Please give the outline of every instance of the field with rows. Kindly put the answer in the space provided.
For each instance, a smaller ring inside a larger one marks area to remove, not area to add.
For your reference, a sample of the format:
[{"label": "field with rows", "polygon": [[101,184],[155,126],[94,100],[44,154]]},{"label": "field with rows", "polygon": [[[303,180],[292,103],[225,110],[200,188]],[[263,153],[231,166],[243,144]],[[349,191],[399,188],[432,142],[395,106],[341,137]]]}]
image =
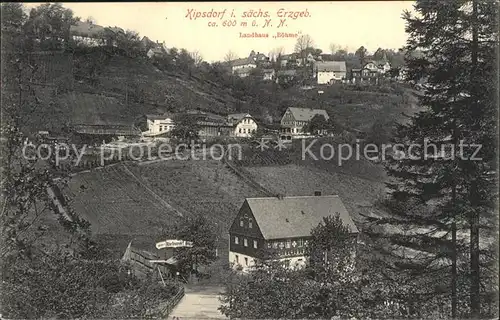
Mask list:
[{"label": "field with rows", "polygon": [[[314,167],[332,173],[341,173],[347,175],[369,180],[376,182],[382,182],[386,180],[385,170],[380,164],[376,164],[364,158],[362,145],[360,145],[360,157],[356,159],[356,147],[352,145],[352,156],[348,158],[347,144],[336,138],[324,138],[300,140],[296,140],[291,144],[287,145],[285,149],[280,150],[272,147],[262,150],[256,147],[244,146],[241,159],[232,161],[237,165],[246,168],[270,167],[294,164],[301,166]],[[321,147],[326,144],[331,145],[334,151],[332,156],[330,147],[325,148],[324,154],[325,158],[322,158]],[[339,160],[339,153],[345,158]]]},{"label": "field with rows", "polygon": [[145,183],[172,205],[187,214],[206,214],[214,220],[225,233],[229,225],[246,197],[263,196],[249,186],[229,170],[222,162],[206,160],[208,161],[166,161],[143,166],[139,166],[131,168],[135,175],[141,177]]},{"label": "field with rows", "polygon": [[68,186],[66,193],[72,200],[72,204],[76,213],[84,217],[91,223],[93,234],[140,234],[161,232],[161,226],[168,222],[177,219],[175,212],[157,200],[154,194],[150,192],[131,176],[123,165],[116,165],[93,171],[81,173],[73,177]]},{"label": "field with rows", "polygon": [[180,215],[187,215],[200,213],[204,214],[217,224],[221,237],[221,250],[226,243],[227,231],[232,220],[246,197],[262,196],[262,194],[250,187],[219,161],[165,161],[144,166],[119,164],[88,172],[81,172],[73,177],[68,186],[64,188],[64,194],[71,199],[71,205],[75,212],[90,222],[93,234],[99,240],[117,256],[124,251],[129,241],[133,240],[142,247],[158,240]]},{"label": "field with rows", "polygon": [[384,192],[384,183],[365,179],[354,176],[341,173],[330,172],[316,167],[293,164],[281,166],[259,166],[247,167],[243,169],[252,177],[252,179],[271,191],[289,196],[310,195],[314,195],[314,191],[321,191],[323,195],[339,195],[356,222],[363,220],[360,214],[370,214],[374,211],[373,204]]}]

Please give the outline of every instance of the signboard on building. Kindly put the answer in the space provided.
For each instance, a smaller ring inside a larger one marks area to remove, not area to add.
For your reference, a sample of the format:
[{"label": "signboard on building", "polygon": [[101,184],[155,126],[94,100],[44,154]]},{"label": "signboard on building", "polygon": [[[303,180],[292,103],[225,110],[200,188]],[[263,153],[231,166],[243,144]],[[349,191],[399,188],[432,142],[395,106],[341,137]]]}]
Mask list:
[{"label": "signboard on building", "polygon": [[172,240],[167,240],[156,243],[156,247],[157,249],[170,248],[189,247],[193,247],[193,243],[189,241],[170,239]]}]

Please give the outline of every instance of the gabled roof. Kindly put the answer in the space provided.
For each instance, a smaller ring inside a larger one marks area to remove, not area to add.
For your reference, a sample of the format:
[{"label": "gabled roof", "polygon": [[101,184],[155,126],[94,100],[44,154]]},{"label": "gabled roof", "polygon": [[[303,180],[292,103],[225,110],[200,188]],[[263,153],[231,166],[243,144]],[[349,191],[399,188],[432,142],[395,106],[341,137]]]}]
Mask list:
[{"label": "gabled roof", "polygon": [[292,59],[296,59],[296,54],[294,53],[290,53],[292,54],[287,54],[281,55],[280,59],[281,58],[283,60]]},{"label": "gabled roof", "polygon": [[134,136],[139,136],[141,132],[139,129],[131,125],[94,125],[82,124],[78,124],[74,126],[75,132],[80,134],[99,135],[113,135]]},{"label": "gabled roof", "polygon": [[246,113],[237,113],[235,114],[230,114],[228,115],[228,119],[234,119],[239,121],[240,120],[246,117],[253,117],[250,114]]},{"label": "gabled roof", "polygon": [[142,40],[141,38],[141,45],[145,47],[149,46],[154,47],[155,43],[155,42],[150,39],[146,36],[143,36]]},{"label": "gabled roof", "polygon": [[261,53],[258,53],[255,55],[256,61],[262,61],[267,59],[267,56],[265,54]]},{"label": "gabled roof", "polygon": [[351,233],[357,233],[358,230],[352,219],[340,198],[335,195],[330,195],[326,196],[301,196],[277,198],[278,197],[258,198],[247,198],[246,201],[249,206],[262,234],[265,239],[280,239],[294,237],[306,237],[310,236],[311,230],[323,221],[324,217],[338,214],[344,225],[348,227]]},{"label": "gabled roof", "polygon": [[319,114],[324,116],[327,121],[329,118],[329,116],[325,109],[300,108],[294,107],[289,107],[288,110],[290,110],[295,120],[300,121],[310,121],[315,115]]},{"label": "gabled roof", "polygon": [[162,115],[158,114],[150,114],[146,115],[146,118],[150,120],[157,120],[172,119],[174,115],[170,113],[166,113]]},{"label": "gabled roof", "polygon": [[238,59],[231,61],[231,65],[234,67],[235,66],[239,66],[252,64],[255,65],[255,62],[252,60],[248,58],[240,58],[242,59]]},{"label": "gabled roof", "polygon": [[105,27],[91,23],[83,21],[77,21],[75,24],[70,26],[70,35],[82,36],[92,38],[104,38],[105,34],[111,32],[116,34],[120,33],[124,33],[124,29],[117,27]]},{"label": "gabled roof", "polygon": [[154,47],[149,49],[153,54],[157,54],[160,55],[166,53],[166,51],[161,47]]},{"label": "gabled roof", "polygon": [[82,21],[77,21],[75,24],[70,26],[70,34],[73,35],[82,36],[92,38],[99,38],[103,36],[103,31],[104,33],[105,28],[99,25],[94,24]]},{"label": "gabled roof", "polygon": [[346,72],[346,65],[345,61],[326,61],[322,62],[318,62],[316,63],[316,67],[318,72]]},{"label": "gabled roof", "polygon": [[114,26],[116,27],[111,27],[105,28],[115,33],[125,33],[125,32],[122,28],[118,27]]}]

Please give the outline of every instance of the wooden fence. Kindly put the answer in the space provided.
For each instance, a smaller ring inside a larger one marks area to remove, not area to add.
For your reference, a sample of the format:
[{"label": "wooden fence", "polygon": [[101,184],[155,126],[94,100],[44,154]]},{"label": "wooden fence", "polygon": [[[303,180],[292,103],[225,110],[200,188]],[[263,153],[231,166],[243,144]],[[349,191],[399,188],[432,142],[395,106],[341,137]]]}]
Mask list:
[{"label": "wooden fence", "polygon": [[166,305],[163,309],[162,311],[162,315],[167,318],[172,311],[177,305],[184,296],[185,292],[184,289],[185,288],[181,285],[178,291]]}]

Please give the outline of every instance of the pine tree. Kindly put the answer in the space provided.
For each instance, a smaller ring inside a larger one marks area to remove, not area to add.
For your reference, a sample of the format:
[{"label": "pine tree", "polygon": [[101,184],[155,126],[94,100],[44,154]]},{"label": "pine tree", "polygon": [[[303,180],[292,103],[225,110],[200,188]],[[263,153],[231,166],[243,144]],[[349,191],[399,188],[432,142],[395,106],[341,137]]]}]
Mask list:
[{"label": "pine tree", "polygon": [[[424,258],[407,259],[400,267],[413,276],[418,275],[426,283],[435,284],[444,279],[451,285],[421,293],[432,298],[441,294],[450,294],[452,318],[469,311],[476,318],[480,313],[480,279],[481,251],[479,247],[480,237],[480,226],[494,225],[488,221],[493,215],[495,195],[492,190],[496,177],[494,173],[495,163],[495,90],[498,77],[495,66],[495,52],[497,45],[496,25],[497,5],[494,1],[417,1],[414,8],[418,15],[404,14],[407,25],[406,30],[409,36],[406,48],[407,53],[420,49],[424,54],[417,58],[407,55],[407,63],[410,81],[426,81],[425,94],[420,100],[423,111],[414,116],[409,124],[398,127],[394,142],[404,146],[403,153],[396,153],[387,161],[387,170],[392,179],[388,186],[391,191],[391,212],[395,218],[382,221],[410,228],[409,233],[390,236],[391,243],[396,246],[416,249]],[[465,287],[469,287],[470,310],[457,310],[458,303],[468,297],[463,295]],[[468,232],[469,239],[462,236]],[[481,149],[475,154],[480,144]]]}]

